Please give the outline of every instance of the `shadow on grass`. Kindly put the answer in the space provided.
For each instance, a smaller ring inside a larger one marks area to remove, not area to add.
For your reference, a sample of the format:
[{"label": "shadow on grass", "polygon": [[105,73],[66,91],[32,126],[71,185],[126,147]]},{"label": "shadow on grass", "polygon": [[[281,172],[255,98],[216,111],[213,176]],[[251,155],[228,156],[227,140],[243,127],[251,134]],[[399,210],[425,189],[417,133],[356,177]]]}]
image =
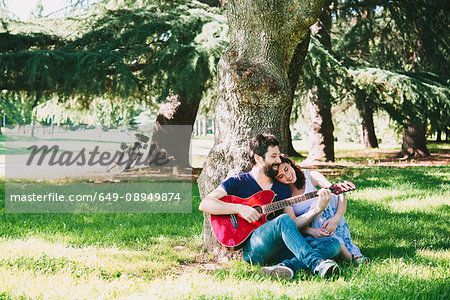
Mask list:
[{"label": "shadow on grass", "polygon": [[[129,247],[136,249],[144,249],[162,237],[181,240],[201,236],[203,228],[203,214],[197,209],[200,199],[196,185],[193,191],[192,213],[188,214],[4,214],[4,182],[0,180],[0,236],[8,238],[27,238],[36,236],[55,241],[62,240],[75,246],[94,245]],[[383,205],[362,201],[352,201],[346,214],[352,234],[353,239],[357,239],[362,252],[375,259],[382,259],[392,257],[414,257],[417,249],[450,249],[450,233],[447,225],[450,212],[450,207],[445,205],[433,208],[431,212],[414,211],[410,212],[393,212]],[[436,193],[449,182],[445,174],[448,172],[448,167],[421,167],[400,169],[389,167],[377,167],[375,168],[350,168],[345,177],[357,174],[353,180],[359,189],[382,187],[392,189],[397,184],[411,183],[415,193],[424,190]]]},{"label": "shadow on grass", "polygon": [[32,237],[38,237],[52,241],[59,241],[63,240],[74,246],[99,245],[106,246],[129,247],[134,249],[143,250],[155,243],[162,237],[170,239],[184,240],[201,235],[203,214],[197,208],[200,201],[197,187],[193,188],[192,213],[179,214],[159,213],[136,214],[126,213],[104,214],[88,214],[78,213],[48,214],[44,213],[34,214],[29,213],[17,214],[4,213],[5,202],[4,195],[4,182],[0,180],[0,237],[18,239],[24,239]]}]

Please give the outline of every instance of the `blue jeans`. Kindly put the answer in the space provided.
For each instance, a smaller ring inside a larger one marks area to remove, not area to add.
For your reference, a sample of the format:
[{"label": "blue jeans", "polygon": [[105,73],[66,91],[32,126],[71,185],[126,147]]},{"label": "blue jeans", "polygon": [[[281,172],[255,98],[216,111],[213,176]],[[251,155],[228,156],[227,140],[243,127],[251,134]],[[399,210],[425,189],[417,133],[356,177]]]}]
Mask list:
[{"label": "blue jeans", "polygon": [[308,236],[303,238],[294,221],[288,215],[284,214],[264,224],[255,230],[247,242],[243,249],[243,257],[245,261],[255,264],[274,264],[281,263],[295,271],[308,268],[313,271],[318,264],[324,259],[333,258],[340,254],[341,246],[339,240],[333,237],[315,238]]}]

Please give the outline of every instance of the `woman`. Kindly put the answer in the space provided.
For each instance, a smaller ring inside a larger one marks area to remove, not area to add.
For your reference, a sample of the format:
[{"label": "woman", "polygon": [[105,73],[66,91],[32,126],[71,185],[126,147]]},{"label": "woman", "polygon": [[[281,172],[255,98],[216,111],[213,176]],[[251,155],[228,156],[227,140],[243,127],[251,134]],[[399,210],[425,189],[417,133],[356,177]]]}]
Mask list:
[{"label": "woman", "polygon": [[[344,216],[346,210],[347,202],[343,194],[337,196],[333,194],[326,208],[320,214],[316,215],[311,214],[310,206],[314,204],[317,198],[304,201],[284,210],[293,219],[303,218],[303,225],[310,223],[310,226],[304,226],[300,228],[301,233],[305,235],[310,235],[316,238],[331,236],[338,238],[341,243],[341,253],[340,257],[346,261],[352,261],[358,264],[369,262],[368,258],[363,256],[360,250],[355,244],[351,242],[350,231]],[[311,192],[316,190],[315,186],[319,186],[323,188],[331,186],[331,184],[323,175],[316,171],[302,170],[288,157],[282,155],[280,158],[282,162],[278,168],[278,172],[275,178],[281,182],[290,185],[293,196]],[[297,224],[302,224],[300,220]]]}]

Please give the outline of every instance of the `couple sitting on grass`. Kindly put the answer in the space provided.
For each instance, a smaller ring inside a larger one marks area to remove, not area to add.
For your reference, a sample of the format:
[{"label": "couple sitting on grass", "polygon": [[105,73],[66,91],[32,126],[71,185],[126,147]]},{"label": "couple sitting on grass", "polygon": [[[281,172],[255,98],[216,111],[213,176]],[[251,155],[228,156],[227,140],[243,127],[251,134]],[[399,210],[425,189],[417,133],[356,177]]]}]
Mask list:
[{"label": "couple sitting on grass", "polygon": [[215,215],[228,215],[237,214],[250,223],[257,221],[262,215],[255,209],[246,205],[225,202],[220,199],[228,195],[232,195],[242,198],[247,198],[262,190],[272,190],[276,195],[274,201],[278,201],[294,196],[314,191],[316,186],[321,186],[317,198],[286,207],[284,213],[258,227],[247,240],[243,248],[243,259],[250,263],[264,264],[261,270],[261,274],[266,274],[281,278],[292,279],[296,271],[300,269],[308,269],[322,277],[330,277],[339,275],[339,267],[333,259],[338,258],[358,264],[368,262],[367,258],[362,255],[358,247],[351,242],[349,229],[344,217],[346,206],[346,201],[343,195],[332,195],[328,188],[331,184],[324,176],[315,171],[301,170],[293,161],[280,153],[278,140],[275,136],[268,134],[259,134],[249,142],[249,158],[253,166],[250,172],[241,174],[227,179],[218,187],[202,200],[199,209],[205,212]]}]

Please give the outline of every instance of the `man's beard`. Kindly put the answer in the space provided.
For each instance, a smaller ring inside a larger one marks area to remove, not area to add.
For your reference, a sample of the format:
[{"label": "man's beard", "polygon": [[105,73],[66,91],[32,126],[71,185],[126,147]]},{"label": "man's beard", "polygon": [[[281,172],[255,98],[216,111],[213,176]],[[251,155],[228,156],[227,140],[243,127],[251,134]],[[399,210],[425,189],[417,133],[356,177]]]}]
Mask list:
[{"label": "man's beard", "polygon": [[278,168],[280,164],[278,163],[274,163],[272,164],[266,164],[263,169],[265,175],[271,178],[275,179],[275,178],[278,174]]}]

